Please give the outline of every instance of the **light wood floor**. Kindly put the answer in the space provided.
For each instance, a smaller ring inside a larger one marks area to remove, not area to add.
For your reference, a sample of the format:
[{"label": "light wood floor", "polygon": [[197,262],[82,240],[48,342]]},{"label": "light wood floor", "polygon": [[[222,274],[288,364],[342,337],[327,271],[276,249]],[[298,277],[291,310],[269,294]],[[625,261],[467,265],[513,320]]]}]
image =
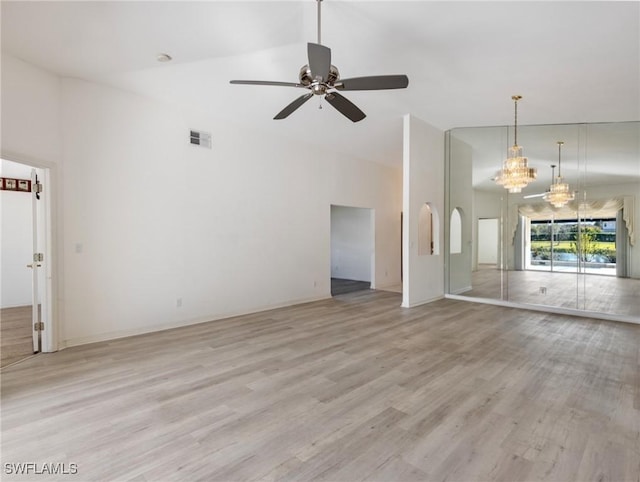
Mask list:
[{"label": "light wood floor", "polygon": [[[61,462],[78,464],[78,474],[65,480],[204,481],[262,480],[403,481],[640,481],[640,326],[519,310],[452,300],[442,300],[410,310],[400,308],[400,294],[369,290],[322,301],[163,332],[73,348],[31,358],[2,371],[2,462]],[[5,475],[2,480],[26,480]]]},{"label": "light wood floor", "polygon": [[0,368],[27,357],[33,355],[32,326],[32,306],[24,306],[22,307],[4,308],[0,310]]},{"label": "light wood floor", "polygon": [[[502,273],[494,267],[484,267],[473,273],[472,282],[473,290],[461,294],[466,296],[502,299],[522,303],[540,304],[575,309],[640,317],[640,280],[589,274],[578,275],[574,273],[533,271],[510,271]],[[546,288],[546,293],[539,292],[541,287]]]}]

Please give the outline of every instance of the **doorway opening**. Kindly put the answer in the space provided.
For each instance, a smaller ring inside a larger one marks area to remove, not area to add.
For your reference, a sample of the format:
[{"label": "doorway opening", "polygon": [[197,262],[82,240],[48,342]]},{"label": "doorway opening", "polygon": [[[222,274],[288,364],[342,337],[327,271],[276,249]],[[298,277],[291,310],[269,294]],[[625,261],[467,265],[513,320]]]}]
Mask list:
[{"label": "doorway opening", "polygon": [[374,275],[375,271],[375,245],[374,210],[370,208],[362,208],[346,206],[331,205],[331,292],[332,296],[371,289],[375,287]]},{"label": "doorway opening", "polygon": [[50,346],[51,314],[50,244],[49,191],[39,192],[36,186],[48,186],[49,169],[38,168],[12,161],[1,159],[0,170],[2,179],[0,229],[1,242],[0,339],[1,349],[0,366],[4,367],[17,362],[43,350],[43,330],[48,326],[49,332],[45,344],[46,351],[52,351]]},{"label": "doorway opening", "polygon": [[484,268],[496,268],[498,263],[499,231],[499,220],[496,218],[480,218],[478,222],[477,262],[479,269]]}]

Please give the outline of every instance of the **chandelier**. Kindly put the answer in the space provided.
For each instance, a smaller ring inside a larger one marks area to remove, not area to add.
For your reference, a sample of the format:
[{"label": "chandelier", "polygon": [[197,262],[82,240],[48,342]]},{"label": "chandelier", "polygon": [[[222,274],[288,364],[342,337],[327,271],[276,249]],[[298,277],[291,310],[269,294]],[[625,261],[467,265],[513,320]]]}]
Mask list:
[{"label": "chandelier", "polygon": [[523,97],[519,95],[512,96],[515,105],[514,128],[514,145],[508,149],[508,158],[502,162],[502,169],[497,172],[495,178],[495,182],[501,185],[511,193],[518,193],[531,182],[535,181],[537,173],[535,168],[528,167],[528,159],[522,155],[522,147],[517,144],[517,103]]},{"label": "chandelier", "polygon": [[564,182],[561,173],[561,149],[564,142],[562,141],[558,141],[558,176],[554,177],[554,166],[552,166],[552,183],[548,192],[544,195],[543,199],[551,204],[555,207],[558,208],[562,207],[570,201],[575,200],[575,193],[569,189],[569,184]]}]

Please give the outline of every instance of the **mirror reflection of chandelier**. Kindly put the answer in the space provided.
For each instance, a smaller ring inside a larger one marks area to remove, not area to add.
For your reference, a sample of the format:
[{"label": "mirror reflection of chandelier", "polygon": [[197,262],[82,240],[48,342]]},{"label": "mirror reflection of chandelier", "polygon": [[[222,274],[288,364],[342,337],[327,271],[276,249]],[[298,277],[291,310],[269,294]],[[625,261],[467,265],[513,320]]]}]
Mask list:
[{"label": "mirror reflection of chandelier", "polygon": [[[543,199],[559,209],[570,201],[574,200],[575,196],[574,192],[570,191],[569,184],[565,183],[561,175],[561,149],[564,142],[562,141],[558,141],[558,176],[553,178],[549,191],[544,195]],[[556,166],[552,166],[552,168]]]},{"label": "mirror reflection of chandelier", "polygon": [[535,181],[537,174],[536,168],[529,168],[527,158],[522,156],[522,147],[517,144],[517,103],[523,97],[519,95],[512,96],[515,105],[514,128],[514,145],[509,148],[507,160],[503,160],[502,169],[496,173],[495,182],[501,185],[511,193],[518,193],[531,182]]}]

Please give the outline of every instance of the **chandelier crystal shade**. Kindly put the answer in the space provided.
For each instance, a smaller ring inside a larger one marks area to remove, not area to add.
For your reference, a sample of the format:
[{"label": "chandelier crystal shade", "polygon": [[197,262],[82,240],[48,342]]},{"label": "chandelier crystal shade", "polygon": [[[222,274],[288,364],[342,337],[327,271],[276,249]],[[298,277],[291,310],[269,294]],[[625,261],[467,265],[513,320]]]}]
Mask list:
[{"label": "chandelier crystal shade", "polygon": [[501,170],[496,173],[495,182],[501,185],[511,193],[519,193],[525,187],[536,179],[537,175],[537,170],[528,166],[528,159],[522,155],[522,147],[517,144],[517,103],[522,97],[518,95],[511,96],[515,105],[514,128],[514,145],[508,149],[508,158],[503,161]]},{"label": "chandelier crystal shade", "polygon": [[[556,177],[552,176],[552,183],[548,192],[544,195],[543,199],[557,208],[563,207],[565,205],[570,201],[575,200],[575,195],[573,191],[570,191],[569,184],[564,182],[561,172],[561,149],[564,142],[558,140],[558,176]],[[552,166],[553,169],[556,166]]]}]

